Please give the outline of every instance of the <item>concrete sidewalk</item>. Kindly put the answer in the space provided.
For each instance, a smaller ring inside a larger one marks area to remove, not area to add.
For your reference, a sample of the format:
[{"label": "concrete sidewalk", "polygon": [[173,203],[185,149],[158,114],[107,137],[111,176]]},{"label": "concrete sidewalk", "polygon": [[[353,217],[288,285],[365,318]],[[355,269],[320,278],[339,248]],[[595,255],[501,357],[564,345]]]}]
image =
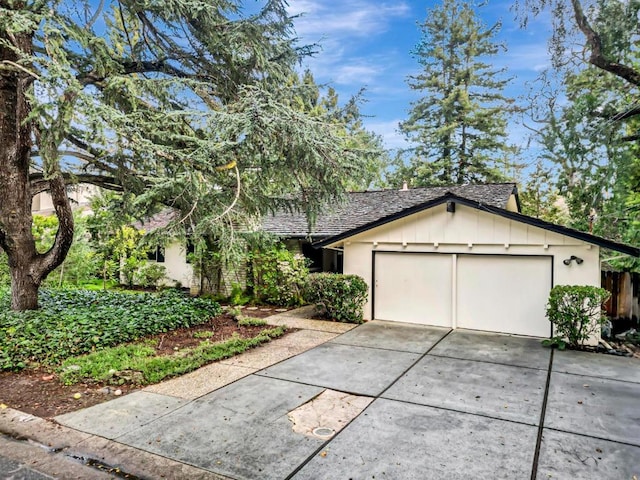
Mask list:
[{"label": "concrete sidewalk", "polygon": [[325,479],[348,478],[542,478],[640,478],[640,364],[639,360],[576,352],[553,352],[540,346],[539,339],[376,321],[351,330],[353,326],[305,319],[302,311],[269,318],[270,323],[285,323],[301,330],[245,354],[109,402],[55,418],[61,425],[34,418],[23,419],[16,411],[0,412],[0,432],[13,428],[25,436],[63,448],[60,452],[94,459],[142,478]]}]

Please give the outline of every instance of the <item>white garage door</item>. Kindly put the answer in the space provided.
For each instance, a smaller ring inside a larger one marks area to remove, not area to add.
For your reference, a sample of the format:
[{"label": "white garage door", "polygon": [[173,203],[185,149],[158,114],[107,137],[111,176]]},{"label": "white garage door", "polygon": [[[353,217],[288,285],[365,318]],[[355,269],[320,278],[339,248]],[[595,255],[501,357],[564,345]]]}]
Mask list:
[{"label": "white garage door", "polygon": [[442,326],[452,326],[452,255],[395,253],[378,251],[375,255],[375,271],[374,314],[376,319]]},{"label": "white garage door", "polygon": [[[375,319],[472,329],[544,337],[550,336],[550,325],[545,316],[545,307],[552,284],[552,266],[550,257],[525,256],[477,255],[458,254],[454,256],[447,254],[421,254],[393,252],[376,252],[375,261],[374,315]],[[453,272],[454,264],[456,269],[455,282],[453,286]],[[454,297],[456,307],[454,312],[452,305]]]},{"label": "white garage door", "polygon": [[545,307],[551,287],[551,261],[550,257],[520,256],[459,255],[457,259],[457,327],[464,328],[545,337],[550,336],[550,324],[545,315]]}]

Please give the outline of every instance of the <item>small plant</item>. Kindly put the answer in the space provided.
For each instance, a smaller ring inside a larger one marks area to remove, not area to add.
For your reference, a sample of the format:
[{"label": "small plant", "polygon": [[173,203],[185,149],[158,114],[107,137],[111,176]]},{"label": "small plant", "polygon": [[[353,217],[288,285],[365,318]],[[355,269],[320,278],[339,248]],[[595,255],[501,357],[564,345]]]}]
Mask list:
[{"label": "small plant", "polygon": [[601,288],[590,286],[559,285],[553,288],[550,293],[546,314],[553,325],[556,334],[553,338],[542,341],[544,346],[553,346],[563,349],[569,346],[575,348],[582,344],[599,331],[607,319],[602,309],[602,305],[610,296],[609,292]]},{"label": "small plant", "polygon": [[214,332],[212,331],[197,331],[199,332],[194,332],[193,335],[194,338],[203,339],[211,338],[214,334]]},{"label": "small plant", "polygon": [[251,300],[251,296],[247,295],[241,285],[237,283],[233,283],[232,286],[231,294],[229,297],[229,303],[235,306],[239,306],[247,304]]},{"label": "small plant", "polygon": [[166,276],[166,267],[160,264],[149,262],[143,262],[134,273],[134,283],[145,288],[152,287],[158,287],[159,283]]},{"label": "small plant", "polygon": [[226,313],[233,317],[234,319],[238,319],[242,313],[242,311],[240,308],[234,307],[226,307]]},{"label": "small plant", "polygon": [[363,323],[363,309],[368,293],[368,286],[362,278],[356,275],[348,275],[327,273],[311,274],[306,282],[305,293],[306,300],[310,303],[315,304],[317,312],[327,318],[334,319],[341,322],[358,323]]},{"label": "small plant", "polygon": [[262,326],[267,325],[267,323],[264,319],[249,317],[243,317],[239,319],[238,320],[238,325],[241,326]]},{"label": "small plant", "polygon": [[304,303],[303,289],[308,273],[307,261],[304,256],[292,253],[282,245],[278,245],[263,251],[252,254],[253,284],[253,291],[255,296],[259,301],[282,306],[298,306]]}]

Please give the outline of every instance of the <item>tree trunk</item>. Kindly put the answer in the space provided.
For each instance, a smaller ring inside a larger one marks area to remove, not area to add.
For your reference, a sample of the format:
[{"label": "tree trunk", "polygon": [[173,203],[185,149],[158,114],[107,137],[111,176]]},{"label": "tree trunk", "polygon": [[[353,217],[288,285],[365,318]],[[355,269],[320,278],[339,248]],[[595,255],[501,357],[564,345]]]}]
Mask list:
[{"label": "tree trunk", "polygon": [[18,311],[31,310],[38,308],[38,292],[40,281],[36,282],[30,272],[30,268],[26,265],[11,267],[11,308]]},{"label": "tree trunk", "polygon": [[[63,179],[55,168],[49,169],[48,185],[59,222],[59,226],[54,244],[48,252],[41,254],[37,252],[32,232],[32,192],[30,180],[33,123],[27,120],[31,109],[27,95],[36,74],[29,73],[32,67],[24,62],[20,52],[27,56],[31,55],[33,38],[30,33],[10,34],[0,31],[0,61],[3,67],[0,71],[0,247],[7,256],[12,280],[12,309],[21,311],[37,308],[38,289],[43,279],[64,260],[73,240],[73,218]],[[12,9],[12,4],[0,1],[0,7]]]}]

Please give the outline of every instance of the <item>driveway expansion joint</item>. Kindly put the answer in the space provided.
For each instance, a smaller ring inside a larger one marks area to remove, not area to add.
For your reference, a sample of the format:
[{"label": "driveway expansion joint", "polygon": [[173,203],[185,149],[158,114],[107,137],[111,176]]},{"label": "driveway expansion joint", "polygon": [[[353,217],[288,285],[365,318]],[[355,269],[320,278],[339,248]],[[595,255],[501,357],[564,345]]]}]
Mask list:
[{"label": "driveway expansion joint", "polygon": [[483,359],[474,358],[472,359],[459,356],[455,356],[447,355],[436,353],[428,353],[429,356],[433,357],[453,359],[455,360],[470,361],[486,364],[494,365],[507,366],[518,368],[539,371],[547,371],[548,367],[542,368],[535,367],[522,365],[515,365],[511,363],[494,361]]},{"label": "driveway expansion joint", "polygon": [[551,427],[544,427],[544,430],[563,433],[575,436],[597,440],[612,443],[633,447],[640,448],[640,441],[637,443],[633,443],[618,439],[613,440],[615,439],[582,433],[578,433],[557,428]]},{"label": "driveway expansion joint", "polygon": [[540,455],[540,450],[542,442],[544,427],[544,422],[545,418],[552,372],[554,353],[553,348],[550,353],[549,363],[544,395],[543,400],[540,417],[535,449],[531,475],[531,480],[536,480]]}]

